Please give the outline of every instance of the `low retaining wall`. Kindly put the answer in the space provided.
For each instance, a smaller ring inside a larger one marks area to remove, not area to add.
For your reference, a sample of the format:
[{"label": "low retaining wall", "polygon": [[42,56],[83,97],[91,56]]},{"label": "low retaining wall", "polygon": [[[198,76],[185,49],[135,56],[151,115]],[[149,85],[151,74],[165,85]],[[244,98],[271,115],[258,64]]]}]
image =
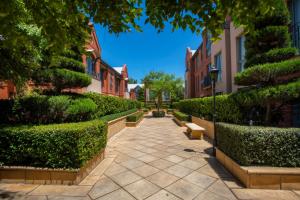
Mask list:
[{"label": "low retaining wall", "polygon": [[204,128],[205,128],[206,132],[205,130],[204,132],[209,138],[214,139],[214,129],[213,122],[209,121],[196,117],[192,116],[192,123],[194,123]]},{"label": "low retaining wall", "polygon": [[293,190],[300,190],[300,168],[263,167],[245,167],[241,166],[234,161],[220,150],[218,148],[216,152],[216,157],[219,162],[229,171],[243,183],[245,187],[249,188],[258,189],[272,189]]},{"label": "low retaining wall", "polygon": [[126,126],[129,127],[136,127],[144,118],[144,116],[142,116],[138,121],[134,122],[126,122]]},{"label": "low retaining wall", "polygon": [[134,113],[132,113],[130,114],[119,118],[108,122],[108,131],[107,135],[108,139],[110,138],[120,131],[126,127],[126,120],[127,116],[137,113],[138,111]]},{"label": "low retaining wall", "polygon": [[184,121],[182,121],[178,119],[174,116],[173,118],[176,124],[182,127],[185,127],[186,122]]},{"label": "low retaining wall", "polygon": [[101,150],[99,153],[90,160],[82,167],[79,169],[70,170],[64,169],[50,169],[46,168],[24,167],[0,167],[0,178],[1,182],[7,182],[35,184],[60,184],[67,185],[78,184],[104,159],[105,155],[105,150]]}]

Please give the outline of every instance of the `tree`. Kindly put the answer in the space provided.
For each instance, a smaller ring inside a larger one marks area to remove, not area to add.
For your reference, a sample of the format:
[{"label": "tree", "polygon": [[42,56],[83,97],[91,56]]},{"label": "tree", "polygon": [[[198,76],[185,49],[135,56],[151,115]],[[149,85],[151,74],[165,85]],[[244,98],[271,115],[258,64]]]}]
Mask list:
[{"label": "tree", "polygon": [[131,84],[137,84],[137,80],[132,78],[129,78],[128,83]]},{"label": "tree", "polygon": [[[146,0],[145,4],[140,0],[127,0],[109,1],[101,0],[97,1],[91,0],[32,0],[28,1],[22,0],[2,0],[0,3],[0,39],[1,61],[9,54],[11,58],[6,57],[9,61],[1,62],[0,79],[14,79],[16,82],[25,77],[33,70],[41,66],[39,52],[34,52],[39,43],[31,36],[35,31],[30,33],[24,34],[24,30],[19,26],[31,26],[37,29],[41,37],[47,41],[47,45],[43,48],[51,52],[60,52],[71,45],[82,43],[85,34],[89,31],[88,22],[93,21],[107,28],[110,32],[115,33],[127,32],[133,29],[141,31],[141,27],[137,20],[145,13],[146,17],[145,23],[150,23],[160,31],[164,29],[166,23],[170,23],[174,30],[180,28],[184,29],[188,28],[194,32],[200,33],[204,28],[208,30],[216,37],[223,31],[224,18],[228,15],[232,16],[236,25],[244,25],[250,28],[252,23],[256,18],[258,13],[263,14],[273,11],[273,0],[250,0],[213,1],[207,0],[198,1],[192,0],[171,1],[151,0]],[[24,57],[24,50],[26,55],[32,59]]]},{"label": "tree", "polygon": [[149,88],[153,93],[156,99],[156,105],[158,112],[162,103],[162,96],[164,92],[168,92],[170,95],[171,103],[173,100],[171,99],[178,97],[180,92],[178,91],[183,91],[183,81],[181,78],[177,78],[173,75],[164,73],[165,72],[156,72],[152,71],[147,75],[143,78],[142,82],[143,82],[145,86],[143,87],[148,88]]}]

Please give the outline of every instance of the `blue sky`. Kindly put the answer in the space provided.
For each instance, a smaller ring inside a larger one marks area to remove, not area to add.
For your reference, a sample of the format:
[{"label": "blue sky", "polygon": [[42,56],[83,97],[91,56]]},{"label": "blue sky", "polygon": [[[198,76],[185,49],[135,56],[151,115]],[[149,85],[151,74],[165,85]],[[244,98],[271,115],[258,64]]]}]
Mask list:
[{"label": "blue sky", "polygon": [[99,25],[95,25],[98,39],[102,48],[102,58],[113,67],[122,65],[123,64],[127,64],[129,72],[129,77],[136,79],[140,82],[140,81],[146,74],[152,70],[175,74],[177,76],[184,78],[185,62],[185,57],[186,47],[190,47],[195,50],[201,42],[201,36],[192,33],[188,30],[185,31],[179,30],[172,32],[171,28],[168,24],[163,32],[159,33],[149,24],[142,26],[143,32],[138,32],[134,31],[129,33],[124,33],[117,35],[111,34],[104,28]]}]

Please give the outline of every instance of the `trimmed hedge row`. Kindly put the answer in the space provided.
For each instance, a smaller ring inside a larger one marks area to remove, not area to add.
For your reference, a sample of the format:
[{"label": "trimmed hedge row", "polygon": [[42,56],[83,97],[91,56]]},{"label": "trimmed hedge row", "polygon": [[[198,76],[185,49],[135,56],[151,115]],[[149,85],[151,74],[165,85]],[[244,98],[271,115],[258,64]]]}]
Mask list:
[{"label": "trimmed hedge row", "polygon": [[178,120],[183,121],[190,121],[190,119],[189,115],[186,114],[179,111],[174,111],[173,114]]},{"label": "trimmed hedge row", "polygon": [[300,79],[297,80],[297,81],[284,84],[266,87],[262,88],[247,90],[237,92],[230,95],[231,99],[233,99],[241,105],[244,106],[248,106],[263,105],[267,103],[268,102],[286,102],[290,100],[300,98]]},{"label": "trimmed hedge row", "polygon": [[85,67],[82,62],[76,60],[71,58],[60,56],[55,56],[54,58],[53,56],[51,63],[50,62],[50,67],[63,68],[65,68],[73,71],[80,72],[84,73],[85,71]]},{"label": "trimmed hedge row", "polygon": [[101,120],[106,121],[108,122],[121,117],[131,114],[138,111],[137,110],[135,107],[134,109],[133,109],[126,111],[118,113],[107,115],[100,118]]},{"label": "trimmed hedge row", "polygon": [[277,63],[269,63],[261,65],[254,66],[243,71],[244,72],[238,73],[235,77],[235,84],[247,86],[259,83],[266,83],[264,84],[270,83],[274,83],[278,77],[281,77],[290,74],[300,72],[300,59],[292,59],[294,60],[289,60]]},{"label": "trimmed hedge row", "polygon": [[129,122],[136,122],[141,119],[144,115],[144,113],[143,112],[139,112],[137,113],[136,113],[132,115],[127,116],[126,121]]},{"label": "trimmed hedge row", "polygon": [[0,127],[0,165],[15,166],[28,166],[54,168],[71,168],[76,169],[81,167],[89,160],[98,153],[101,149],[105,148],[107,140],[107,124],[99,120],[90,121],[77,123],[59,124],[35,126],[26,126],[4,127]]},{"label": "trimmed hedge row", "polygon": [[141,107],[141,103],[137,101],[134,100],[124,99],[118,97],[101,95],[96,93],[87,93],[83,95],[93,100],[96,103],[97,107],[96,117],[101,117],[107,115],[118,113],[133,109],[135,108],[140,109]]},{"label": "trimmed hedge row", "polygon": [[[189,115],[194,115],[192,116],[203,118],[207,120],[212,120],[213,97],[205,97],[203,98],[199,98],[183,100],[176,104],[177,109],[181,110],[180,111]],[[234,123],[240,123],[242,119],[242,114],[236,102],[228,95],[218,95],[220,96],[216,96],[216,107],[217,121],[227,122]]]},{"label": "trimmed hedge row", "polygon": [[300,128],[280,128],[266,127],[248,126],[232,125],[234,124],[217,123],[216,127],[218,139],[218,148],[223,151],[223,152],[241,165],[246,166],[263,166],[286,167],[300,167]]}]

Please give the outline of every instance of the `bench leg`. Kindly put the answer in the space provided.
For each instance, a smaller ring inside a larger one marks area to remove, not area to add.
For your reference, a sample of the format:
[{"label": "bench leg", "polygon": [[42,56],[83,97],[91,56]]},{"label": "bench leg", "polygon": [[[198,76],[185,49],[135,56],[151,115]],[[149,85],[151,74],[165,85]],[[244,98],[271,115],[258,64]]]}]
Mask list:
[{"label": "bench leg", "polygon": [[191,131],[190,137],[193,139],[203,139],[203,133],[200,131]]}]

